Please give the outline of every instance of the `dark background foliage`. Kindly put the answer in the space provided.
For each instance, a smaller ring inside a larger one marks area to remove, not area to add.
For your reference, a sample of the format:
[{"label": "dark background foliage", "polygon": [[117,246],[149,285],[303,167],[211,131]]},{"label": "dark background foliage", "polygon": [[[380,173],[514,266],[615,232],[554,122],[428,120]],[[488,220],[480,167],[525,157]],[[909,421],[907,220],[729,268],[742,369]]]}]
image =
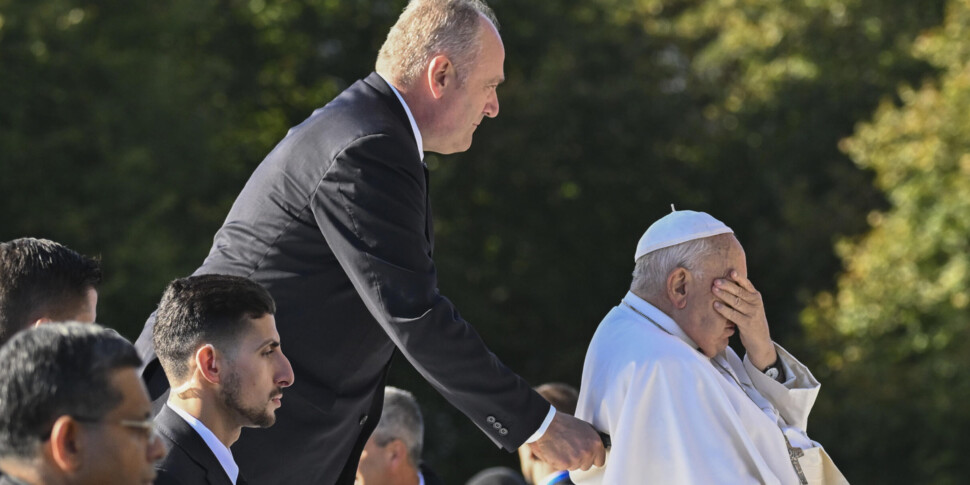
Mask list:
[{"label": "dark background foliage", "polygon": [[[961,431],[970,417],[959,405],[969,393],[962,360],[967,316],[966,186],[952,185],[969,179],[967,110],[943,108],[967,104],[968,8],[965,0],[910,2],[883,0],[544,0],[493,0],[507,52],[506,83],[500,88],[501,116],[482,125],[469,152],[446,157],[429,154],[440,288],[478,329],[495,353],[534,384],[556,380],[578,385],[586,345],[600,319],[627,291],[635,243],[649,223],[676,207],[710,212],[732,226],[746,249],[751,278],[765,295],[774,338],[803,358],[824,383],[809,432],[827,447],[853,483],[957,483],[969,473]],[[105,260],[98,320],[134,338],[169,280],[188,274],[200,264],[223,217],[251,171],[287,130],[371,69],[378,49],[404,0],[173,0],[165,3],[104,0],[0,0],[0,238],[48,237]],[[515,465],[514,457],[498,450],[398,357],[390,383],[415,391],[426,413],[428,461],[451,483],[461,483],[478,469],[495,464]],[[925,228],[916,222],[940,213],[953,215]],[[880,236],[894,219],[908,229]],[[925,239],[932,248],[921,253],[909,243]],[[887,291],[941,286],[937,291]],[[901,276],[890,271],[901,266],[914,268]]]}]

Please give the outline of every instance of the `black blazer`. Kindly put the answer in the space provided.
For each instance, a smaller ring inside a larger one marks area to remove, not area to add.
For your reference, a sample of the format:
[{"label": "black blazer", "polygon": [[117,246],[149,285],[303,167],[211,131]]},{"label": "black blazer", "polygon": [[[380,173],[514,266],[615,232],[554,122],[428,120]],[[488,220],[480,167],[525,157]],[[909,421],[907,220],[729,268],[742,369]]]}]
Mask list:
[{"label": "black blazer", "polygon": [[425,485],[444,485],[440,477],[429,467],[425,464],[419,464],[419,471],[423,477]]},{"label": "black blazer", "polygon": [[[405,110],[381,77],[375,73],[357,82],[288,133],[252,174],[216,235],[209,256],[195,274],[221,273],[251,277],[268,288],[278,304],[276,318],[284,352],[290,359],[296,375],[295,384],[286,390],[276,425],[267,429],[246,429],[233,449],[243,471],[253,484],[351,484],[364,443],[379,419],[386,371],[396,347],[448,401],[461,410],[500,447],[513,451],[535,432],[548,412],[549,404],[488,350],[472,326],[462,319],[450,301],[439,293],[433,259],[433,227],[428,195],[428,173],[421,161]],[[147,365],[143,374],[155,399],[166,385],[151,346],[151,319],[135,344]]]},{"label": "black blazer", "polygon": [[[155,419],[157,431],[169,451],[166,457],[154,465],[157,473],[155,485],[232,485],[232,482],[215,455],[202,438],[191,426],[166,405],[162,407]],[[237,480],[237,485],[246,485],[241,473]]]}]

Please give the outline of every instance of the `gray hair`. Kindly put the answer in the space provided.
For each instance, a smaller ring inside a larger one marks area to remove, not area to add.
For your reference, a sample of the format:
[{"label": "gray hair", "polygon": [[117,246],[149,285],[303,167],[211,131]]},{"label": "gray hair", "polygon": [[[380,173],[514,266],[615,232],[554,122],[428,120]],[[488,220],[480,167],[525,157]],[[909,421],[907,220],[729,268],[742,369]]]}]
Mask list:
[{"label": "gray hair", "polygon": [[423,419],[417,401],[411,393],[388,385],[384,391],[384,400],[381,418],[373,434],[376,444],[384,446],[396,439],[400,439],[407,447],[409,460],[416,467],[420,464],[423,445]]},{"label": "gray hair", "polygon": [[445,54],[454,65],[459,85],[463,83],[469,69],[480,52],[479,35],[479,20],[483,15],[498,30],[498,22],[492,10],[481,0],[411,0],[389,33],[378,54],[375,70],[390,79],[407,86],[417,80],[435,55]]},{"label": "gray hair", "polygon": [[699,263],[705,258],[716,251],[721,246],[720,239],[731,234],[724,234],[692,240],[672,246],[659,249],[641,256],[636,262],[630,290],[642,296],[663,296],[668,275],[677,268],[683,268],[693,273],[697,277],[701,276],[698,272]]}]

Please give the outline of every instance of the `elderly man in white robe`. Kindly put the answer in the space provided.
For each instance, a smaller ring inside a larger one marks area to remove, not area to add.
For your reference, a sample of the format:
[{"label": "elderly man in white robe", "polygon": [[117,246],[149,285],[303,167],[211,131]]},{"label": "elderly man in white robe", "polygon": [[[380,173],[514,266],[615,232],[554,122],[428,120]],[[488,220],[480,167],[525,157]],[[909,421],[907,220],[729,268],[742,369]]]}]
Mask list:
[{"label": "elderly man in white robe", "polygon": [[[613,447],[604,467],[572,475],[576,484],[774,484],[847,483],[818,443],[807,437],[807,420],[820,386],[806,367],[771,339],[761,296],[748,278],[744,251],[730,228],[704,212],[676,211],[655,222],[640,239],[635,256],[636,266],[631,290],[600,324],[588,348],[576,416],[611,434]],[[728,345],[729,338],[737,333],[746,352],[743,361]]]}]

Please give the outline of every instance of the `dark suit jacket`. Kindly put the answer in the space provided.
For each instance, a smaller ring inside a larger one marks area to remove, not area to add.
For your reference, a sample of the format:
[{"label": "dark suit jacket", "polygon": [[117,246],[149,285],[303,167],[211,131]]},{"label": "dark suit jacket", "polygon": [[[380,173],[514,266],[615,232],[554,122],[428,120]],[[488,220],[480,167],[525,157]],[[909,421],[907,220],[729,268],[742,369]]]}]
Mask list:
[{"label": "dark suit jacket", "polygon": [[[232,482],[215,455],[202,438],[190,425],[167,406],[163,406],[155,419],[157,430],[169,451],[166,457],[154,465],[157,473],[155,485],[232,485]],[[241,473],[237,480],[237,485],[246,485]]]},{"label": "dark suit jacket", "polygon": [[[215,273],[239,275],[255,279],[269,290],[278,305],[276,319],[284,350],[295,370],[295,384],[286,390],[276,425],[267,429],[246,429],[232,450],[251,483],[351,484],[362,447],[380,415],[386,371],[396,347],[448,401],[460,409],[499,446],[512,452],[538,428],[549,409],[548,403],[493,355],[448,299],[439,293],[433,259],[433,230],[428,194],[428,174],[420,159],[406,113],[388,85],[375,73],[354,84],[287,134],[252,174],[217,234],[207,259],[195,274]],[[147,364],[144,374],[154,398],[165,385],[151,345],[151,320],[136,343]]]},{"label": "dark suit jacket", "polygon": [[425,464],[419,464],[419,471],[423,477],[425,485],[444,485],[440,477],[429,467]]}]

